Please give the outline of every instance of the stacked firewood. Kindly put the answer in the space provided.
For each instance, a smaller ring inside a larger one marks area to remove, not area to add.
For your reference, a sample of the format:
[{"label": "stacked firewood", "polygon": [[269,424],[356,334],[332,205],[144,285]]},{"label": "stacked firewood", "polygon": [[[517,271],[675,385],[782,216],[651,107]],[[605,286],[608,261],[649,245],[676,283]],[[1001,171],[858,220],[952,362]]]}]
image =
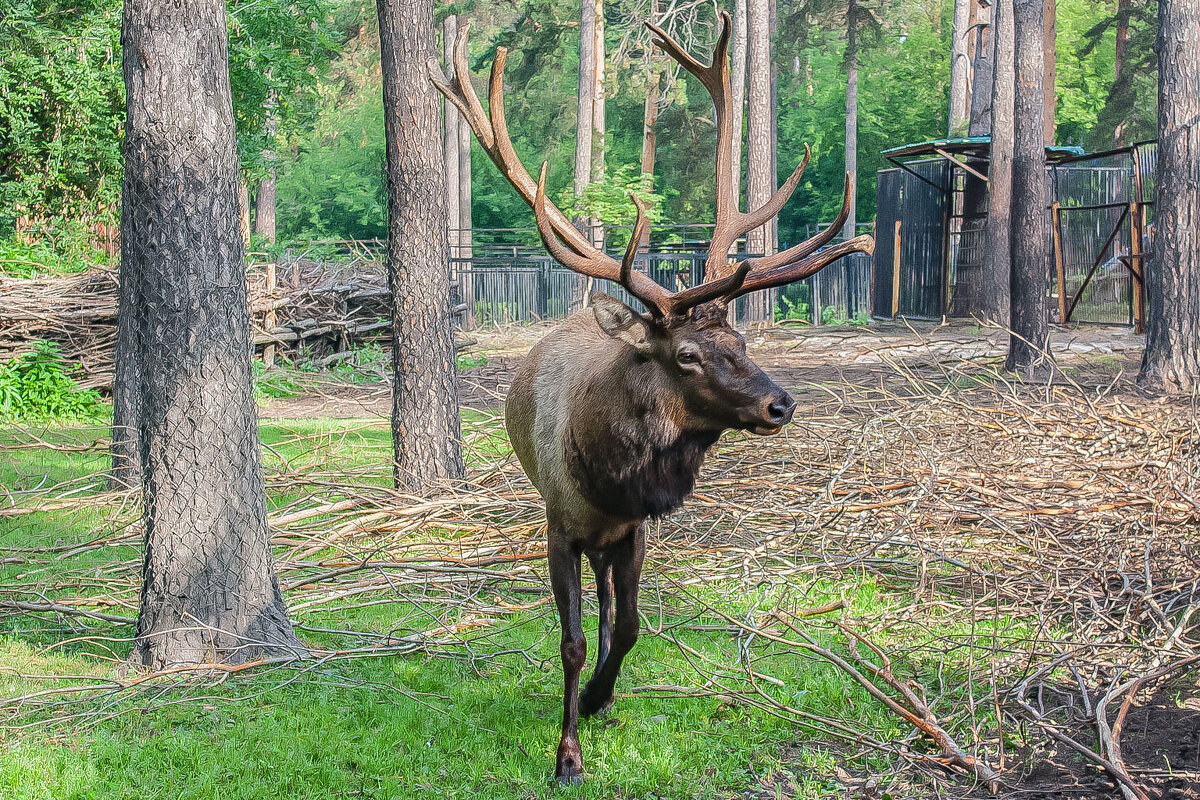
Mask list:
[{"label": "stacked firewood", "polygon": [[[269,363],[279,358],[328,364],[349,356],[356,347],[373,342],[385,347],[389,344],[390,304],[385,271],[379,262],[364,259],[333,264],[313,259],[302,259],[283,264],[254,264],[247,272],[254,352]],[[79,366],[77,376],[82,387],[106,389],[112,385],[117,313],[117,273],[112,270],[99,268],[73,275],[20,279],[0,276],[0,363],[31,350],[39,339],[57,342],[66,360]],[[457,334],[459,349],[471,342]]]}]

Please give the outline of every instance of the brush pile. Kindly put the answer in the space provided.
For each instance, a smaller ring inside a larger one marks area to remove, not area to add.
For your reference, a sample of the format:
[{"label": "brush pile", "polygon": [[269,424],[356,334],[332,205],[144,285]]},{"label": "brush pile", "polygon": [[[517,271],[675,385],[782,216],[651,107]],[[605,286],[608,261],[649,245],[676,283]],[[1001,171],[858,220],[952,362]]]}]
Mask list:
[{"label": "brush pile", "polygon": [[[269,361],[279,354],[293,360],[310,360],[322,366],[347,357],[355,347],[372,342],[385,347],[389,342],[390,295],[382,262],[367,250],[348,259],[329,261],[301,256],[282,264],[254,263],[247,272],[254,350]],[[118,298],[118,278],[115,270],[96,268],[79,274],[22,279],[0,276],[0,363],[31,350],[39,339],[58,343],[66,361],[78,365],[77,379],[82,388],[107,389],[112,386]],[[471,342],[460,336],[460,348]]]}]

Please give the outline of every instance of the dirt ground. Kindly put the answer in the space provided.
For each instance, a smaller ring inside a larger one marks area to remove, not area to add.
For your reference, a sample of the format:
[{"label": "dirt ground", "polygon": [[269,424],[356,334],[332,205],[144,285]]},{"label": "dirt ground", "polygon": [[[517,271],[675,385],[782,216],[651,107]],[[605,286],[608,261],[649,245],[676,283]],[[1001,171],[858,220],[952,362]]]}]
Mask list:
[{"label": "dirt ground", "polygon": [[[820,387],[830,382],[868,384],[894,376],[891,364],[917,362],[934,365],[941,361],[1002,359],[1007,349],[1007,334],[960,321],[947,324],[890,322],[869,326],[776,327],[746,331],[747,347],[752,357],[782,386],[792,391],[803,408],[806,399],[824,395]],[[460,404],[479,411],[499,409],[521,359],[534,344],[553,329],[552,323],[471,332],[477,343],[465,353],[487,356],[487,363],[460,373]],[[1081,326],[1070,328],[1052,327],[1051,349],[1058,364],[1069,372],[1126,377],[1136,373],[1144,340],[1124,327]],[[326,383],[319,392],[303,397],[267,400],[260,408],[262,418],[388,418],[390,414],[390,388],[383,384],[360,386]]]}]

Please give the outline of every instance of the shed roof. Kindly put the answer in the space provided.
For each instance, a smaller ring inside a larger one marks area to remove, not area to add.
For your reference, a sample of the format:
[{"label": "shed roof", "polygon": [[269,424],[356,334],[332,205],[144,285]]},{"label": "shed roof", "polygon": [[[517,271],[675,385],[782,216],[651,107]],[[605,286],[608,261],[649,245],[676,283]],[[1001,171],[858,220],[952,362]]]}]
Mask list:
[{"label": "shed roof", "polygon": [[[991,136],[978,136],[976,137],[939,139],[898,146],[882,151],[881,155],[889,159],[920,156],[939,155],[943,153],[986,156],[990,150]],[[1076,146],[1066,146],[1050,145],[1045,148],[1047,160],[1083,155],[1086,151]]]}]

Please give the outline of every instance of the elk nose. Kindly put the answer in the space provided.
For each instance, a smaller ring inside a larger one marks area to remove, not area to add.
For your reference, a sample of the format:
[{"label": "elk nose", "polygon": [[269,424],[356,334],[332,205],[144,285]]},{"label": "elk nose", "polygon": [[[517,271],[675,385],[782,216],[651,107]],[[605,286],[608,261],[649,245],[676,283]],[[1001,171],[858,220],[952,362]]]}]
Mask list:
[{"label": "elk nose", "polygon": [[787,392],[782,392],[769,402],[766,408],[766,415],[769,421],[775,425],[782,425],[787,424],[791,420],[797,404],[791,396]]}]

